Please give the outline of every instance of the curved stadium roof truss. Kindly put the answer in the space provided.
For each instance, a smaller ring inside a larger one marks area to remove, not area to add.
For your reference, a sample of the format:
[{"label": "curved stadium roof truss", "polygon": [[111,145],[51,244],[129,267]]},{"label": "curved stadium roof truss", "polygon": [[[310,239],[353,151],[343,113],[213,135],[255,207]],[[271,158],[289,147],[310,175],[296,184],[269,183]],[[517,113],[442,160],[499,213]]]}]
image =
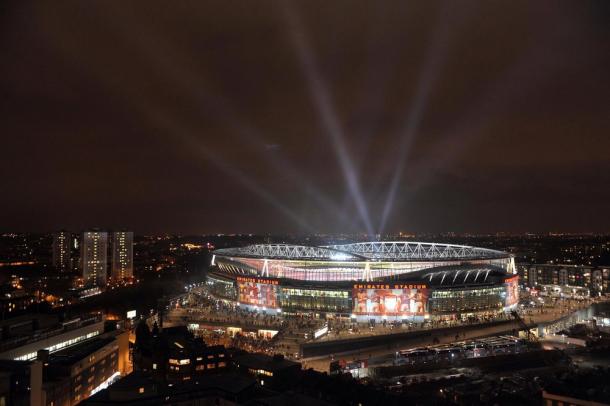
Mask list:
[{"label": "curved stadium roof truss", "polygon": [[502,252],[481,248],[458,245],[414,242],[366,242],[360,243],[327,246],[330,248],[360,255],[371,259],[414,260],[412,259],[475,258],[483,258],[496,257],[503,254]]},{"label": "curved stadium roof truss", "polygon": [[489,249],[459,245],[400,241],[398,242],[369,242],[323,246],[310,246],[283,244],[256,244],[238,248],[218,249],[215,254],[227,256],[258,258],[277,258],[293,260],[308,259],[338,261],[404,261],[449,259],[453,260],[466,259],[485,259],[504,258],[508,256],[506,253]]}]

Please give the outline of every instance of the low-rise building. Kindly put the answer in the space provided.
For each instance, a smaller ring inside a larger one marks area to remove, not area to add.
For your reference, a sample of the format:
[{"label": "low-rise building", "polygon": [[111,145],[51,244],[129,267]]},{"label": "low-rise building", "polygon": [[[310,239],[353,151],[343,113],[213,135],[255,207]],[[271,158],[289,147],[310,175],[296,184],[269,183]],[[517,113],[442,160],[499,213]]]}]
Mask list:
[{"label": "low-rise building", "polygon": [[35,360],[0,360],[0,404],[11,405],[54,406],[74,406],[90,396],[106,388],[121,377],[130,373],[128,332],[123,331],[112,331],[52,354],[47,350],[39,350]]},{"label": "low-rise building", "polygon": [[46,348],[51,354],[104,333],[104,318],[102,314],[94,314],[84,317],[61,321],[56,317],[51,316],[27,315],[2,322],[2,339],[0,343],[0,359],[9,360],[32,360],[36,358],[39,350]]},{"label": "low-rise building", "polygon": [[140,371],[136,371],[112,385],[108,389],[96,394],[85,401],[84,405],[138,405],[165,404],[172,405],[179,404],[183,406],[198,405],[233,405],[244,404],[257,396],[258,387],[254,378],[228,373],[208,375],[200,379],[172,384],[159,383],[151,373]]},{"label": "low-rise building", "polygon": [[526,264],[517,266],[521,284],[528,287],[536,287],[540,285],[552,285],[581,287],[588,288],[592,294],[599,294],[610,293],[610,288],[608,280],[610,276],[610,270],[591,266],[581,265],[557,264]]},{"label": "low-rise building", "polygon": [[27,406],[25,405],[40,406],[45,405],[42,401],[42,388],[43,364],[39,361],[18,361],[0,360],[0,405]]},{"label": "low-rise building", "polygon": [[[70,405],[76,404],[103,389],[130,371],[129,360],[129,345],[127,332],[113,332],[90,340],[86,342],[51,355],[45,362],[45,372],[49,381],[65,381],[69,382]],[[55,402],[54,405],[60,405],[60,402]]]},{"label": "low-rise building", "polygon": [[136,345],[134,351],[134,367],[139,370],[149,372],[160,382],[182,382],[191,380],[200,375],[216,372],[228,368],[228,355],[224,346],[207,346],[202,339],[194,336],[185,326],[168,328],[152,333],[142,332],[146,327],[141,325],[136,332]]},{"label": "low-rise building", "polygon": [[36,302],[36,298],[34,295],[27,293],[22,289],[7,289],[0,296],[0,314],[3,320],[8,317],[24,311],[29,307]]},{"label": "low-rise building", "polygon": [[256,377],[259,382],[262,386],[282,386],[281,384],[296,377],[301,369],[301,364],[296,362],[285,359],[283,355],[279,355],[269,356],[264,354],[254,353],[244,353],[233,356],[233,361],[237,369]]}]

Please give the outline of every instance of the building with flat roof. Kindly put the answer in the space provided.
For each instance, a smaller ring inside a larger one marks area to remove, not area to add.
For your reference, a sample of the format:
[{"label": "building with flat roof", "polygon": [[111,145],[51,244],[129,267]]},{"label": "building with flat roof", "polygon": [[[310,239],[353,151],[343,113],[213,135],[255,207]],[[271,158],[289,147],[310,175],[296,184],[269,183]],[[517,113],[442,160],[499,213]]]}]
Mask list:
[{"label": "building with flat roof", "polygon": [[255,378],[229,373],[206,375],[203,379],[174,383],[169,386],[158,382],[149,372],[135,371],[133,373],[113,384],[109,388],[94,395],[85,401],[83,405],[152,405],[164,404],[197,405],[232,405],[245,404],[258,395],[258,389]]},{"label": "building with flat roof", "polygon": [[592,294],[599,294],[610,293],[609,282],[610,273],[608,269],[585,265],[561,264],[524,264],[517,267],[520,278],[520,282],[525,286],[535,288],[541,285],[553,285],[562,286],[581,287],[589,289]]},{"label": "building with flat roof", "polygon": [[36,406],[47,406],[42,401],[42,389],[43,363],[39,361],[18,361],[0,360],[0,405],[23,406],[29,405]]},{"label": "building with flat roof", "polygon": [[143,324],[139,324],[136,330],[136,341],[133,356],[135,369],[151,373],[154,378],[161,382],[168,382],[173,383],[194,380],[203,375],[225,370],[229,367],[228,355],[224,346],[209,346],[199,337],[195,337],[185,326],[166,328],[157,332],[146,332],[147,327]]},{"label": "building with flat roof", "polygon": [[131,368],[129,360],[129,333],[125,331],[113,331],[47,356],[44,351],[39,354],[39,360],[44,362],[45,370],[45,383],[43,387],[47,406],[51,401],[56,405],[66,404],[65,399],[70,399],[68,404],[73,405],[106,388],[117,380],[131,372]]},{"label": "building with flat roof", "polygon": [[35,359],[39,350],[47,349],[51,354],[97,336],[104,332],[104,317],[100,314],[95,314],[84,318],[77,318],[65,321],[60,321],[54,316],[27,315],[4,321],[2,325],[2,339],[0,343],[0,360],[17,360],[26,361]]},{"label": "building with flat roof", "polygon": [[88,231],[83,233],[81,244],[82,278],[85,286],[98,286],[102,287],[106,286],[107,278],[108,233],[101,231]]},{"label": "building with flat roof", "polygon": [[285,382],[297,377],[301,369],[301,364],[287,359],[282,355],[277,354],[273,356],[257,353],[243,353],[234,355],[233,361],[238,370],[256,377],[260,384],[268,387],[272,387],[276,384]]},{"label": "building with flat roof", "polygon": [[133,277],[133,232],[123,231],[112,232],[112,259],[111,278],[116,281],[129,279]]},{"label": "building with flat roof", "polygon": [[28,293],[22,289],[9,288],[7,291],[0,293],[0,312],[3,320],[8,317],[17,313],[22,312],[36,302],[37,298],[32,294]]},{"label": "building with flat roof", "polygon": [[38,351],[36,359],[26,361],[0,360],[0,404],[9,405],[51,406],[73,406],[106,387],[121,377],[130,373],[128,331],[114,331],[51,354],[46,350]]},{"label": "building with flat roof", "polygon": [[53,235],[52,255],[53,267],[60,272],[70,272],[72,269],[71,246],[72,237],[71,233],[64,231],[59,231]]}]

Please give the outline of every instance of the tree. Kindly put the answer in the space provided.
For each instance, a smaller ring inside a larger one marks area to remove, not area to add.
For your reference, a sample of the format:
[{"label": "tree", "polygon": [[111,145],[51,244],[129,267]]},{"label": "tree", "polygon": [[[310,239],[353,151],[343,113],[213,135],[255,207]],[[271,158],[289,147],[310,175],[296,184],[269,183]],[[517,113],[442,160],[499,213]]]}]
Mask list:
[{"label": "tree", "polygon": [[152,331],[152,336],[158,336],[160,331],[159,332],[159,327],[156,321],[155,320]]},{"label": "tree", "polygon": [[150,341],[151,337],[151,333],[145,320],[141,320],[137,325],[135,333],[136,337],[135,346],[140,349],[144,344],[145,345]]}]

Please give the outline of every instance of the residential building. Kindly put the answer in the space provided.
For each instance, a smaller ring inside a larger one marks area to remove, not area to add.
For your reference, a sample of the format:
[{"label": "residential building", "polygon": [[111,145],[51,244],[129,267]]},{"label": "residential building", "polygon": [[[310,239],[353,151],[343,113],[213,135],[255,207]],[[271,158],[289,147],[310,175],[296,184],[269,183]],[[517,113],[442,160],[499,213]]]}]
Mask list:
[{"label": "residential building", "polygon": [[114,281],[130,279],[133,277],[133,232],[123,231],[112,232],[112,265],[111,276]]},{"label": "residential building", "polygon": [[85,286],[91,286],[95,285],[101,287],[106,286],[107,276],[108,233],[101,231],[88,231],[83,233],[83,237],[81,243],[82,273],[83,282]]},{"label": "residential building", "polygon": [[518,266],[518,271],[521,283],[528,287],[535,287],[541,285],[571,286],[588,288],[592,294],[597,294],[610,293],[608,279],[610,270],[586,265],[552,264],[526,264]]},{"label": "residential building", "polygon": [[53,266],[60,272],[70,272],[72,269],[71,247],[72,237],[71,233],[65,231],[61,231],[53,234],[52,257]]}]

